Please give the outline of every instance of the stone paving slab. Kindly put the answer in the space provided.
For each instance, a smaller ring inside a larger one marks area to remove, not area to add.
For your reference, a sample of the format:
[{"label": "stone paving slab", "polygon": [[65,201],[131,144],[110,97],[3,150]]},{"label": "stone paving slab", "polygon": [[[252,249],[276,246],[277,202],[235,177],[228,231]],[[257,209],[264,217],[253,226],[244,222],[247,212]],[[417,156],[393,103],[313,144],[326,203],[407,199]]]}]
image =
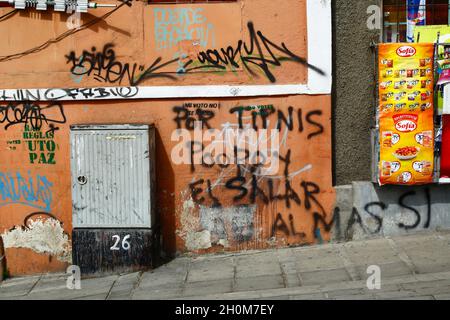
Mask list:
[{"label": "stone paving slab", "polygon": [[68,276],[66,275],[60,275],[56,277],[42,277],[38,280],[30,293],[30,294],[34,294],[42,292],[52,291],[59,290],[67,290],[67,286],[66,283]]},{"label": "stone paving slab", "polygon": [[10,284],[5,285],[0,287],[0,299],[2,299],[12,297],[18,297],[26,295],[30,292],[37,281],[38,280],[33,280],[35,281],[28,281],[20,283]]},{"label": "stone paving slab", "polygon": [[175,286],[179,287],[181,283],[183,283],[187,277],[189,265],[189,261],[185,260],[182,264],[175,261],[168,263],[168,264],[157,269],[149,272],[145,272],[141,277],[139,287],[143,288],[166,287]]},{"label": "stone paving slab", "polygon": [[192,296],[229,293],[233,291],[233,287],[234,279],[225,279],[220,280],[215,280],[196,282],[187,282],[183,288],[182,295],[186,297]]},{"label": "stone paving slab", "polygon": [[434,300],[436,299],[432,296],[417,296],[413,297],[410,297],[398,299],[399,300],[418,300],[422,301],[427,300]]},{"label": "stone paving slab", "polygon": [[249,291],[262,290],[278,288],[284,288],[285,286],[283,279],[281,275],[271,275],[273,276],[268,275],[268,276],[249,277],[247,278],[237,279],[234,289],[235,292],[242,291]]},{"label": "stone paving slab", "polygon": [[336,252],[333,246],[327,244],[327,247],[322,248],[318,247],[314,247],[309,250],[306,248],[299,248],[293,250],[293,254],[296,260],[296,264],[298,272],[307,272],[314,271],[331,270],[343,268],[345,267],[344,261],[342,260]]},{"label": "stone paving slab", "polygon": [[282,272],[282,269],[277,258],[276,257],[275,252],[271,252],[270,256],[266,253],[264,254],[245,255],[236,257],[236,277],[239,278],[257,277],[279,275],[281,276]]},{"label": "stone paving slab", "polygon": [[84,296],[75,298],[72,300],[99,300],[101,301],[106,299],[105,295],[103,292],[102,294],[92,295]]},{"label": "stone paving slab", "polygon": [[[106,299],[114,283],[118,276],[109,276],[107,277],[94,279],[90,279],[82,281],[82,286],[81,290],[69,290],[66,286],[62,287],[59,282],[53,291],[49,288],[45,288],[45,290],[41,290],[37,289],[35,292],[34,288],[28,295],[29,299],[44,300],[65,300],[78,298],[83,297],[89,295],[98,295],[103,294],[105,299]],[[59,281],[66,283],[63,279]]]},{"label": "stone paving slab", "polygon": [[223,258],[225,259],[220,259],[193,261],[190,265],[189,271],[187,279],[188,282],[195,282],[213,280],[229,279],[233,279],[234,275],[234,262],[232,258]]},{"label": "stone paving slab", "polygon": [[314,294],[310,294],[296,295],[291,295],[287,296],[290,298],[287,300],[300,300],[304,301],[313,300],[321,300],[326,299],[325,295],[322,293],[318,293]]},{"label": "stone paving slab", "polygon": [[440,294],[434,295],[434,298],[437,300],[450,300],[450,293],[448,294]]},{"label": "stone paving slab", "polygon": [[450,279],[446,280],[439,280],[423,281],[416,283],[405,283],[400,286],[406,290],[411,290],[425,288],[429,288],[448,287],[450,291]]},{"label": "stone paving slab", "polygon": [[438,238],[436,234],[432,233],[433,234],[426,234],[414,237],[398,237],[393,239],[398,247],[400,247],[408,256],[414,264],[417,273],[435,273],[450,270],[450,245]]},{"label": "stone paving slab", "polygon": [[331,283],[337,283],[344,282],[352,280],[348,272],[345,268],[340,268],[342,269],[327,270],[308,272],[302,272],[300,273],[302,281],[302,285],[305,286],[324,284]]},{"label": "stone paving slab", "polygon": [[174,299],[180,297],[183,289],[180,284],[180,286],[171,288],[147,288],[145,289],[139,288],[134,291],[130,299],[137,300],[159,300]]},{"label": "stone paving slab", "polygon": [[325,297],[331,299],[338,298],[336,297],[358,296],[362,296],[364,293],[363,289],[359,288],[355,289],[350,289],[338,290],[326,292]]},{"label": "stone paving slab", "polygon": [[[379,266],[381,271],[382,277],[386,279],[387,278],[391,278],[400,276],[411,273],[408,267],[404,262],[400,261],[389,263],[382,263],[374,264]],[[363,265],[355,266],[359,277],[361,279],[367,278],[367,268],[372,265],[374,265],[373,261],[372,263]]]},{"label": "stone paving slab", "polygon": [[107,297],[107,300],[123,300],[130,299],[134,289],[138,286],[142,273],[138,272],[139,273],[128,274],[122,275],[116,280],[111,289]]},{"label": "stone paving slab", "polygon": [[380,260],[386,263],[400,262],[394,251],[390,245],[387,239],[376,239],[368,241],[348,242],[342,245],[351,261],[357,265],[365,264],[369,265],[379,263]]},{"label": "stone paving slab", "polygon": [[339,296],[331,299],[331,300],[346,301],[355,301],[372,300],[376,300],[376,299],[375,295],[371,294],[364,294],[362,295],[357,295],[343,296]]}]

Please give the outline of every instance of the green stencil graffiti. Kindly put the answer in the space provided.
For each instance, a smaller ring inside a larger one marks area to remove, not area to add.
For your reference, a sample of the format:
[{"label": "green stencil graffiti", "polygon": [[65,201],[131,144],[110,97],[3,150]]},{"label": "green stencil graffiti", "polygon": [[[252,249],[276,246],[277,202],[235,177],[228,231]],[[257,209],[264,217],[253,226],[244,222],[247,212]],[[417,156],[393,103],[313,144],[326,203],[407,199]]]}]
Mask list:
[{"label": "green stencil graffiti", "polygon": [[23,136],[26,147],[29,152],[29,160],[31,164],[48,164],[52,165],[56,164],[55,156],[55,152],[58,147],[54,140],[54,131],[43,132],[39,130],[35,130],[31,128],[26,124]]}]

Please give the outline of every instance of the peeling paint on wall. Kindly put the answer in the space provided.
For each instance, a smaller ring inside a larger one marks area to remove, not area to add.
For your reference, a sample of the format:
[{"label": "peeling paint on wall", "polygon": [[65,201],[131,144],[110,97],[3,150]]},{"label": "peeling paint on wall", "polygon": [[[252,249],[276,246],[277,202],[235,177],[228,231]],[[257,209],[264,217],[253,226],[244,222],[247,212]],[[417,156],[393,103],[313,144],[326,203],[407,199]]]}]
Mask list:
[{"label": "peeling paint on wall", "polygon": [[238,206],[227,208],[210,208],[202,206],[200,208],[200,221],[202,228],[209,231],[211,235],[211,241],[213,245],[221,245],[228,248],[230,242],[240,243],[252,240],[254,236],[254,218],[256,210],[256,205],[250,206]]},{"label": "peeling paint on wall", "polygon": [[198,219],[195,215],[195,204],[192,198],[191,197],[189,198],[183,202],[182,208],[180,216],[180,221],[182,228],[182,229],[177,231],[177,233],[180,237],[185,238],[188,233],[196,231],[198,227]]},{"label": "peeling paint on wall", "polygon": [[189,250],[193,250],[206,249],[212,246],[205,244],[208,243],[206,234],[196,234],[199,229],[199,221],[198,217],[195,213],[195,204],[192,197],[187,198],[186,193],[187,192],[183,192],[183,199],[187,199],[183,203],[181,207],[181,212],[178,213],[181,228],[176,231],[176,234],[186,242],[186,246]]},{"label": "peeling paint on wall", "polygon": [[39,218],[35,220],[30,220],[26,229],[21,226],[17,226],[13,229],[4,233],[1,235],[4,241],[5,248],[28,248],[38,253],[49,254],[56,257],[59,261],[71,263],[71,245],[68,236],[65,232],[60,222],[54,219],[41,219]]},{"label": "peeling paint on wall", "polygon": [[232,244],[252,241],[255,235],[254,224],[254,219],[256,211],[256,205],[252,205],[236,206],[228,208],[211,208],[204,206],[200,206],[199,211],[199,217],[197,217],[195,204],[191,197],[183,203],[183,209],[180,218],[182,228],[176,232],[185,242],[186,248],[191,251],[208,249],[218,245],[228,249]]},{"label": "peeling paint on wall", "polygon": [[192,232],[187,234],[186,237],[186,246],[188,250],[195,250],[208,249],[212,247],[211,237],[211,233],[207,230],[203,230],[205,231],[197,232]]}]

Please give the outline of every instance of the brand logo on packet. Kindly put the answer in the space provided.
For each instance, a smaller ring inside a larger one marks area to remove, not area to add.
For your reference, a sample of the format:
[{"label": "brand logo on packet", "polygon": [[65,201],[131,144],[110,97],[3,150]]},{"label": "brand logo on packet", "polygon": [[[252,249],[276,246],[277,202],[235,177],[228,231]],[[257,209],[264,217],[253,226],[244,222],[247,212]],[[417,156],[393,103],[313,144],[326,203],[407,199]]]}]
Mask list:
[{"label": "brand logo on packet", "polygon": [[411,57],[415,55],[416,54],[416,50],[414,47],[410,46],[402,46],[397,49],[397,55],[401,57]]},{"label": "brand logo on packet", "polygon": [[395,115],[393,118],[395,125],[396,129],[400,132],[412,132],[416,130],[418,126],[417,124],[418,122],[418,115],[410,114],[402,114],[400,115]]}]

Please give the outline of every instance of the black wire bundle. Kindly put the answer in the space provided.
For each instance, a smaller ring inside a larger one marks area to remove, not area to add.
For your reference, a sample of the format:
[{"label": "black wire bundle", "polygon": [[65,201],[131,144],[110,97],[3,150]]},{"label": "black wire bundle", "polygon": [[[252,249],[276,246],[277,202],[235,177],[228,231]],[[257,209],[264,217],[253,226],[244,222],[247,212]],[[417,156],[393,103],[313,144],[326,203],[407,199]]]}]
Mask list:
[{"label": "black wire bundle", "polygon": [[7,19],[12,16],[19,11],[17,10],[19,9],[14,9],[16,10],[13,10],[1,16],[0,17],[0,22]]},{"label": "black wire bundle", "polygon": [[[124,1],[117,7],[100,17],[97,17],[86,23],[77,28],[69,30],[52,39],[49,40],[40,45],[25,51],[18,53],[10,55],[4,56],[0,56],[0,62],[2,62],[20,58],[27,55],[39,52],[45,49],[52,44],[56,43],[78,32],[88,28],[100,22],[108,17],[121,8],[125,5],[130,6],[132,1]],[[3,17],[8,15],[12,15],[14,11],[18,10],[13,10],[0,18],[0,22]]]}]

